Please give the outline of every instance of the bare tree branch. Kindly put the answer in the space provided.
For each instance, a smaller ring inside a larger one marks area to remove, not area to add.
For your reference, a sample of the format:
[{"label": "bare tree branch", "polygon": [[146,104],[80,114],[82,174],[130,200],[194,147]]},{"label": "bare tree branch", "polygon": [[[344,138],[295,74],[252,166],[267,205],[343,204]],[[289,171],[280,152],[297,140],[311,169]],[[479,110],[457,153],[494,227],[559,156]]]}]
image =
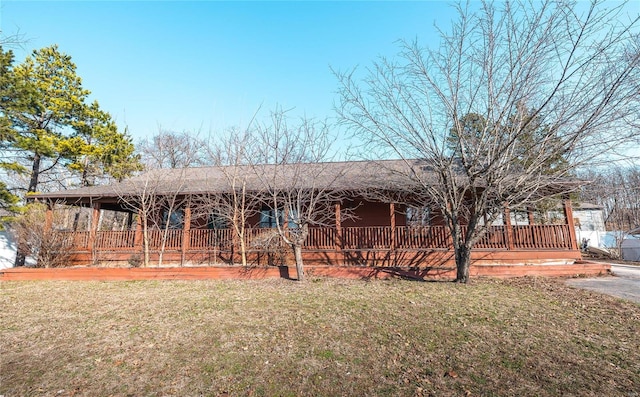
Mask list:
[{"label": "bare tree branch", "polygon": [[[483,2],[479,11],[473,12],[465,5],[457,5],[458,18],[448,31],[440,30],[440,47],[427,49],[414,42],[404,42],[398,61],[378,60],[362,79],[354,71],[336,74],[340,84],[340,101],[337,111],[343,123],[366,143],[366,151],[371,156],[391,156],[409,160],[420,159],[437,179],[422,179],[423,172],[407,172],[406,179],[418,186],[424,202],[436,207],[445,219],[453,238],[459,281],[467,282],[471,250],[490,222],[498,217],[504,205],[526,208],[554,194],[568,194],[580,185],[569,179],[576,171],[629,142],[638,142],[638,128],[628,128],[639,119],[640,53],[637,49],[639,16],[624,22],[620,6],[607,9],[608,3],[595,1],[582,14],[574,2],[550,1],[539,3],[519,1],[503,3]],[[482,121],[481,128],[469,128],[468,115],[474,115]]]},{"label": "bare tree branch", "polygon": [[330,163],[332,148],[335,138],[331,136],[326,123],[305,119],[297,123],[291,123],[282,109],[272,112],[270,123],[255,126],[255,154],[251,159],[251,166],[264,189],[262,194],[263,204],[270,210],[262,216],[271,216],[280,237],[292,248],[296,262],[297,277],[299,281],[304,281],[304,272],[302,256],[302,247],[309,233],[309,227],[335,225],[333,205],[343,200],[345,196],[345,190],[337,186],[344,172],[339,169],[340,163]]}]

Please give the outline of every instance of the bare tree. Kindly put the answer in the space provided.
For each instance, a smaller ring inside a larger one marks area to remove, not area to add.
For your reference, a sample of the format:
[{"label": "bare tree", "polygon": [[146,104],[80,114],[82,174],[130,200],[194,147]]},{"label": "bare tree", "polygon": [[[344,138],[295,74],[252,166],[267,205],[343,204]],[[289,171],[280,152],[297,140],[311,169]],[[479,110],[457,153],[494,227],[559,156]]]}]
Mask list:
[{"label": "bare tree", "polygon": [[186,132],[177,132],[160,129],[157,134],[149,139],[145,139],[140,142],[138,146],[141,154],[143,163],[150,169],[163,168],[184,168],[194,166],[203,165],[204,147],[197,135]]},{"label": "bare tree", "polygon": [[158,249],[158,266],[161,266],[169,237],[175,230],[184,228],[184,214],[181,209],[190,202],[190,196],[183,194],[189,167],[202,165],[204,145],[197,137],[186,132],[178,133],[160,129],[159,133],[150,139],[141,142],[140,149],[142,160],[148,171],[136,177],[124,181],[116,185],[117,193],[121,201],[125,204],[126,208],[137,213],[143,236],[143,244],[144,266],[150,266],[150,250],[154,247]]},{"label": "bare tree", "polygon": [[124,181],[114,187],[124,208],[137,213],[139,225],[142,233],[143,263],[145,267],[150,266],[150,255],[152,248],[158,248],[158,266],[162,265],[165,250],[169,235],[174,230],[184,228],[184,215],[179,211],[185,204],[185,199],[183,194],[186,178],[186,168],[181,168],[170,172],[163,170],[151,170],[141,175]]},{"label": "bare tree", "polygon": [[276,230],[285,243],[291,247],[295,257],[297,277],[299,281],[304,281],[304,267],[302,255],[302,248],[309,233],[309,228],[315,226],[329,226],[335,224],[335,213],[332,206],[343,199],[345,190],[340,184],[344,171],[340,163],[330,163],[332,145],[335,140],[329,133],[328,124],[306,119],[301,120],[300,124],[290,123],[285,111],[277,110],[271,114],[270,124],[257,125],[255,132],[256,153],[252,158],[252,168],[264,189],[263,200],[265,207],[261,214],[261,222],[266,222]]},{"label": "bare tree", "polygon": [[[260,210],[260,189],[250,182],[253,174],[248,164],[253,154],[254,140],[249,131],[241,131],[237,129],[232,129],[224,136],[220,137],[218,141],[207,147],[207,162],[218,167],[222,180],[214,182],[219,190],[195,196],[193,201],[200,216],[210,217],[207,221],[214,227],[230,227],[233,231],[236,242],[239,247],[242,265],[247,267],[247,257],[246,234],[250,226],[248,222]],[[223,191],[219,188],[224,187]]]},{"label": "bare tree", "polygon": [[617,165],[601,170],[591,170],[581,175],[585,180],[593,181],[582,189],[580,196],[582,200],[588,201],[603,206],[605,223],[608,230],[627,231],[640,226],[640,166],[626,167],[622,165]]},{"label": "bare tree", "polygon": [[[574,3],[550,1],[537,2],[516,1],[503,3],[483,2],[476,12],[470,3],[457,6],[458,17],[448,31],[440,30],[441,43],[437,48],[423,48],[416,42],[404,43],[398,60],[381,59],[361,78],[357,70],[347,73],[336,73],[340,83],[340,102],[337,109],[342,122],[367,143],[366,151],[379,155],[421,160],[423,172],[407,172],[404,178],[419,187],[425,201],[440,210],[452,236],[459,283],[468,281],[471,250],[505,205],[527,207],[553,194],[565,194],[577,188],[577,183],[566,183],[576,168],[602,158],[602,154],[640,136],[637,130],[629,129],[629,119],[638,117],[639,46],[638,33],[639,17],[624,18],[622,5],[607,9],[608,3],[594,2],[583,12]],[[467,115],[481,116],[480,127],[470,131]],[[529,139],[535,122],[535,139]],[[555,165],[553,159],[564,159]]]},{"label": "bare tree", "polygon": [[116,186],[117,193],[125,208],[136,213],[138,226],[142,232],[143,266],[148,267],[150,263],[150,251],[151,247],[150,230],[150,221],[154,214],[156,206],[157,190],[160,185],[147,174],[145,178],[141,180],[139,184],[133,184],[129,179]]},{"label": "bare tree", "polygon": [[178,174],[173,174],[173,178],[172,182],[175,188],[165,192],[161,195],[156,195],[156,211],[160,216],[160,218],[156,217],[152,218],[155,222],[160,221],[159,229],[162,230],[159,251],[158,262],[158,266],[162,265],[167,242],[169,237],[169,233],[178,230],[184,229],[186,221],[184,215],[183,208],[190,203],[190,195],[182,196],[186,175],[186,168],[180,168]]}]

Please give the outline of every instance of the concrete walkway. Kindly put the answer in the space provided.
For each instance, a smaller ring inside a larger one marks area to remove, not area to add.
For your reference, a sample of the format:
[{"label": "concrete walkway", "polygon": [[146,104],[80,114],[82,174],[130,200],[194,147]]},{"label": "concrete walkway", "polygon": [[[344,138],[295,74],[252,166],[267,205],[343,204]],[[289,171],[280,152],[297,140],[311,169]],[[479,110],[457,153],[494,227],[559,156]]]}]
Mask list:
[{"label": "concrete walkway", "polygon": [[625,299],[640,304],[640,267],[614,264],[611,264],[611,269],[613,276],[596,278],[578,279],[571,279],[567,280],[567,284],[571,286],[585,289]]}]

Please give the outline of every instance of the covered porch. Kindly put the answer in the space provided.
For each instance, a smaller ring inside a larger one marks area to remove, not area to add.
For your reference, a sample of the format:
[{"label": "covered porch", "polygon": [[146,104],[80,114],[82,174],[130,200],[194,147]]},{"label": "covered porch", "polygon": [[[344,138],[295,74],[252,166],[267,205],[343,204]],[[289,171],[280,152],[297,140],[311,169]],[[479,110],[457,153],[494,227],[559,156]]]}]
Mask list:
[{"label": "covered porch", "polygon": [[[420,225],[409,224],[405,210],[395,203],[376,203],[374,217],[379,225],[366,225],[371,222],[344,221],[340,219],[341,204],[335,204],[335,225],[310,228],[303,249],[305,264],[309,266],[350,266],[424,268],[453,266],[454,260],[450,232],[442,224]],[[562,224],[535,224],[531,211],[526,217],[526,224],[513,224],[509,208],[504,209],[503,224],[489,227],[487,232],[476,245],[472,257],[473,265],[570,264],[581,259],[573,227],[571,201],[565,200],[563,204],[565,218]],[[120,230],[105,230],[100,228],[101,212],[111,210],[124,210],[115,203],[95,201],[90,204],[91,214],[86,230],[57,230],[53,222],[54,202],[49,202],[45,228],[50,228],[69,242],[71,265],[87,265],[139,267],[143,249],[143,230],[141,222],[135,222],[136,213],[128,212]],[[148,229],[146,233],[152,266],[157,263],[162,254],[162,266],[191,266],[234,265],[240,262],[239,241],[236,232],[230,228],[204,228],[191,219],[192,209],[188,206],[182,208],[183,220],[180,228]],[[257,227],[245,228],[244,239],[249,266],[273,266],[290,264],[292,260],[289,247],[283,246],[274,229]]]}]

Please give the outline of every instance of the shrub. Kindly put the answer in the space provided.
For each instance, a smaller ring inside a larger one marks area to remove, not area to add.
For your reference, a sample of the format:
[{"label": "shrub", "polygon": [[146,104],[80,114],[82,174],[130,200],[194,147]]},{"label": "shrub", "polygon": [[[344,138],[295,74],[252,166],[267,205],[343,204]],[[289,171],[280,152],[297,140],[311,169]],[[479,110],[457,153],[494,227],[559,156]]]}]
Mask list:
[{"label": "shrub", "polygon": [[46,220],[46,205],[35,203],[27,206],[26,210],[11,223],[10,229],[14,236],[18,247],[18,254],[35,259],[35,267],[62,267],[67,266],[71,255],[72,239],[67,233],[56,231],[50,228],[45,228]]},{"label": "shrub", "polygon": [[258,252],[266,254],[267,258],[267,264],[270,266],[286,264],[288,248],[276,230],[267,230],[257,235],[252,239],[250,248]]},{"label": "shrub", "polygon": [[129,267],[134,268],[138,268],[142,265],[143,261],[143,260],[142,256],[138,253],[131,255],[128,261],[128,263]]}]

